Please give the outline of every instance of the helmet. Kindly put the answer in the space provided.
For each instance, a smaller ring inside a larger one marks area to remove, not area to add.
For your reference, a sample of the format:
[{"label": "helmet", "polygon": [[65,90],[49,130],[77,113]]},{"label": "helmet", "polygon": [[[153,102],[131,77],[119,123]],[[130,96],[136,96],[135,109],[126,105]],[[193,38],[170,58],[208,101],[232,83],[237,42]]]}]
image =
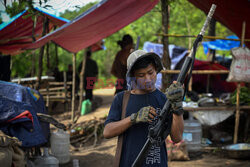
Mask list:
[{"label": "helmet", "polygon": [[143,50],[137,50],[133,52],[129,55],[129,56],[127,60],[127,75],[125,76],[130,77],[131,77],[131,70],[134,64],[138,61],[146,57],[152,57],[154,60],[155,66],[156,64],[156,70],[158,74],[163,68],[163,66],[160,58],[156,53],[152,52],[147,52]]},{"label": "helmet", "polygon": [[154,60],[154,62],[156,66],[156,72],[159,73],[163,68],[163,67],[160,57],[155,53],[151,52],[147,52],[143,50],[137,50],[133,52],[129,55],[129,56],[127,60],[127,71],[126,78],[127,82],[128,90],[130,90],[132,86],[131,83],[132,85],[132,77],[131,72],[132,68],[136,62],[146,57],[152,57]]}]

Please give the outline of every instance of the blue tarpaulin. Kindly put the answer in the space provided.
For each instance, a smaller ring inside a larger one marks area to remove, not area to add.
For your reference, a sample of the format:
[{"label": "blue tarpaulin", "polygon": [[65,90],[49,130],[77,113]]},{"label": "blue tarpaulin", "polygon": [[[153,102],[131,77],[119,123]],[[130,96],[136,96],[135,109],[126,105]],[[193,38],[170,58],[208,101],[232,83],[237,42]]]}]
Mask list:
[{"label": "blue tarpaulin", "polygon": [[49,123],[40,123],[36,114],[37,113],[46,113],[46,111],[43,99],[39,92],[28,87],[26,87],[16,84],[8,82],[0,81],[0,129],[6,134],[10,136],[14,136],[18,138],[22,143],[22,147],[29,147],[38,146],[47,142],[49,131]]},{"label": "blue tarpaulin", "polygon": [[[216,50],[230,50],[235,47],[239,47],[240,45],[240,41],[223,40],[219,39],[217,40],[205,42],[202,42],[202,43],[204,50],[205,54],[207,54],[209,49]],[[233,35],[231,36],[226,37],[229,39],[240,39],[237,36]]]}]

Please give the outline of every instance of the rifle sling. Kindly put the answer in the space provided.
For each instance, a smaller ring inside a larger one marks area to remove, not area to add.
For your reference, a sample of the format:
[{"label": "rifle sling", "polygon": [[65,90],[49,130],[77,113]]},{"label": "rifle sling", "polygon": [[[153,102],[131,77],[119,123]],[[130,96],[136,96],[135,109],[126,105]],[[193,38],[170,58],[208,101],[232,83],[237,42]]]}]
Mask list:
[{"label": "rifle sling", "polygon": [[[119,167],[120,163],[121,156],[122,150],[123,138],[123,134],[122,134],[118,136],[117,146],[115,156],[113,167]],[[130,95],[130,91],[125,91],[123,96],[122,111],[121,120],[125,118],[126,110]]]}]

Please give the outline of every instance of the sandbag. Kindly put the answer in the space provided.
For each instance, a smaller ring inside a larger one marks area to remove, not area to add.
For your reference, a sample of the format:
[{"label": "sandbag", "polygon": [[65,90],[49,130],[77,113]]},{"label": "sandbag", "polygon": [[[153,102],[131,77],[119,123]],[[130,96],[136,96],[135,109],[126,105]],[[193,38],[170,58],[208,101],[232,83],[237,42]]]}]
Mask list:
[{"label": "sandbag", "polygon": [[230,72],[227,79],[228,82],[250,82],[250,51],[249,49],[245,47],[246,48],[240,47],[236,47],[238,48],[234,48],[230,51],[232,51],[233,60],[231,65],[230,68]]},{"label": "sandbag", "polygon": [[0,162],[1,166],[8,167],[14,166],[17,167],[24,167],[26,166],[25,155],[22,149],[20,148],[21,144],[21,143],[17,138],[8,136],[6,135],[1,131],[0,132]]},{"label": "sandbag", "polygon": [[190,160],[190,158],[189,158],[187,149],[185,141],[183,139],[182,141],[178,143],[174,143],[168,135],[168,138],[166,140],[166,144],[168,156],[168,161],[178,160],[181,161]]}]

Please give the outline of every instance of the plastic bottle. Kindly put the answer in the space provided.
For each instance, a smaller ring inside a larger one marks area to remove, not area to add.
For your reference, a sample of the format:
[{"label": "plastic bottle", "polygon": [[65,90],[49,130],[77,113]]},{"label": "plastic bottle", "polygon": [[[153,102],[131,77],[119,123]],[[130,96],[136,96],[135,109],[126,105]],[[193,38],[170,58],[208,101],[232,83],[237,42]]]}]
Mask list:
[{"label": "plastic bottle", "polygon": [[185,141],[187,145],[187,150],[190,152],[196,152],[201,150],[201,146],[202,130],[201,125],[196,119],[195,121],[192,117],[188,120],[185,120],[184,123],[184,129],[183,138]]},{"label": "plastic bottle", "polygon": [[59,163],[58,159],[53,156],[49,155],[48,150],[48,148],[44,148],[44,152],[43,156],[41,156],[37,157],[37,158],[34,163],[35,165],[35,167],[59,167]]},{"label": "plastic bottle", "polygon": [[66,132],[61,129],[60,128],[57,132],[53,132],[52,131],[50,140],[51,144],[51,151],[54,156],[58,159],[60,164],[62,164],[66,163],[70,161],[70,155],[69,151],[70,137],[69,133]]},{"label": "plastic bottle", "polygon": [[84,115],[90,112],[91,112],[92,106],[92,104],[90,100],[88,99],[86,100],[85,100],[82,102],[81,115]]}]

